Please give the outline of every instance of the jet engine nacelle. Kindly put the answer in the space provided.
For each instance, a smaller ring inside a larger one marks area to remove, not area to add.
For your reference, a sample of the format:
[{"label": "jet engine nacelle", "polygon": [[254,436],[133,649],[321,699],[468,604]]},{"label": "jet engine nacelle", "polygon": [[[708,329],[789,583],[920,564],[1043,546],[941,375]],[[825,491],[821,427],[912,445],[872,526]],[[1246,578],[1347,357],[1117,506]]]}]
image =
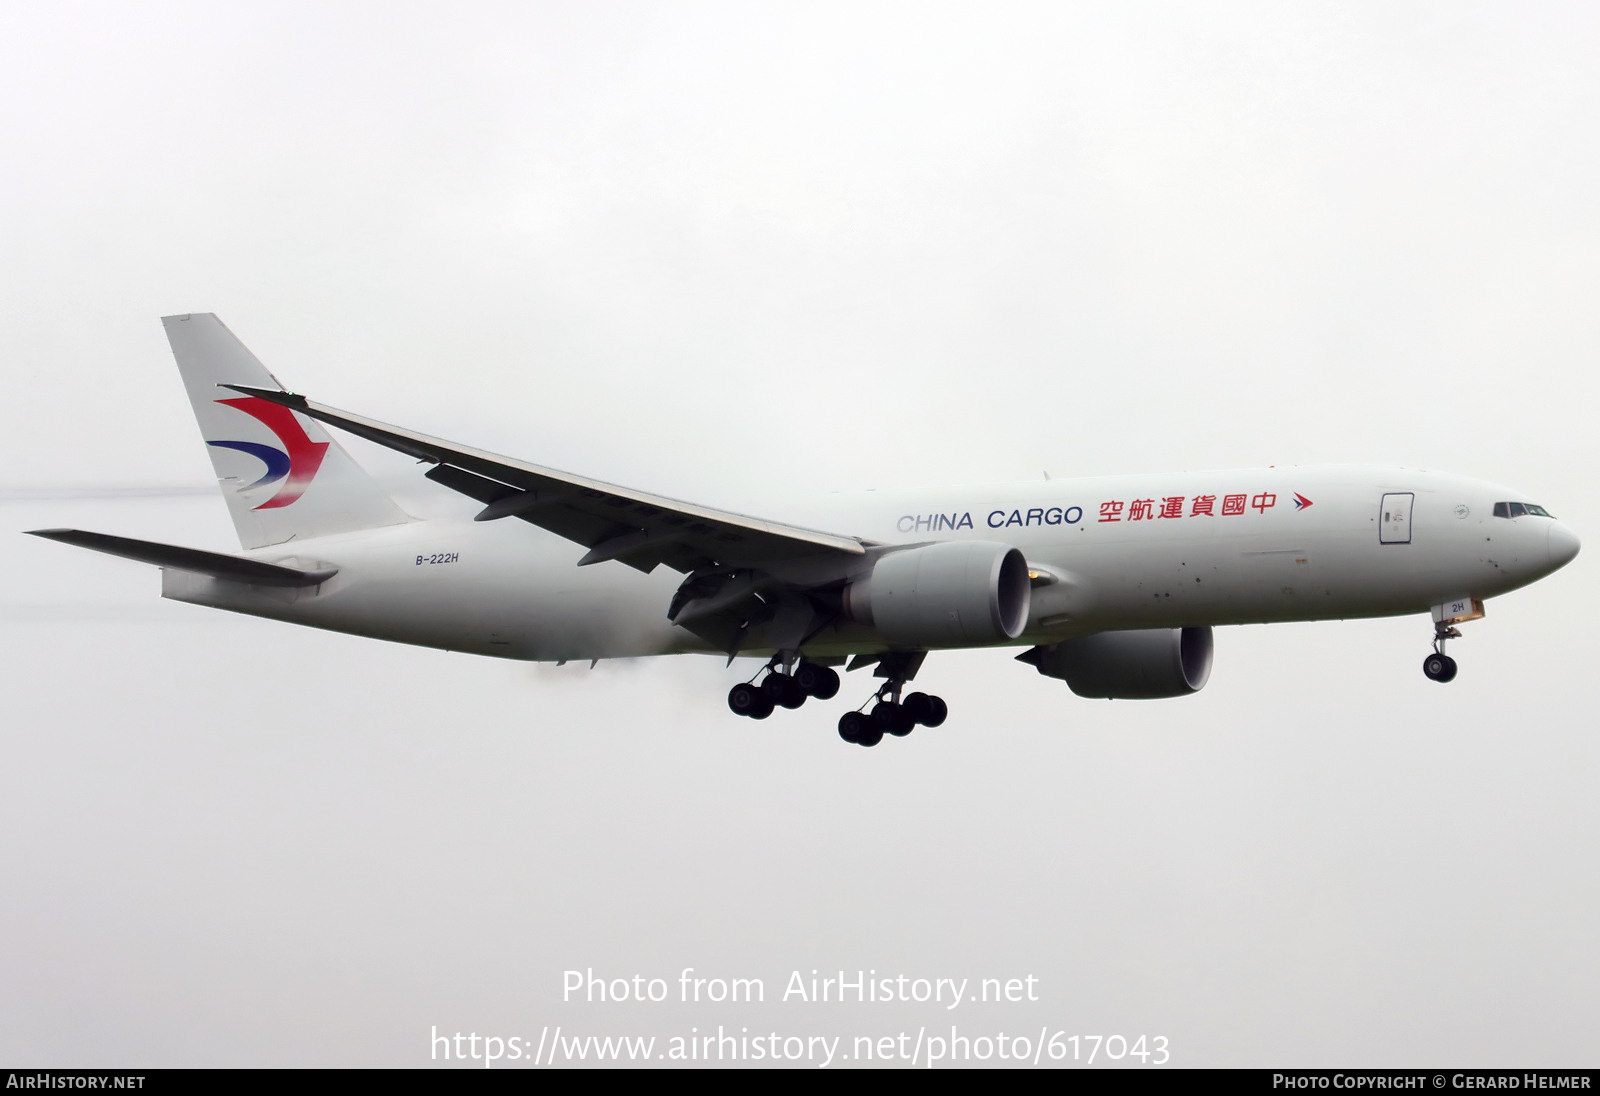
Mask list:
[{"label": "jet engine nacelle", "polygon": [[1213,654],[1213,638],[1210,626],[1104,632],[1034,649],[1022,657],[1036,666],[1041,674],[1064,679],[1075,694],[1088,698],[1151,699],[1186,695],[1199,691],[1208,680]]},{"label": "jet engine nacelle", "polygon": [[1028,618],[1031,589],[1028,564],[1019,549],[1000,543],[961,541],[939,543],[890,552],[880,557],[868,574],[852,581],[844,590],[843,609],[852,620],[871,626],[893,642],[918,647],[956,647],[1006,642],[1020,636]]}]

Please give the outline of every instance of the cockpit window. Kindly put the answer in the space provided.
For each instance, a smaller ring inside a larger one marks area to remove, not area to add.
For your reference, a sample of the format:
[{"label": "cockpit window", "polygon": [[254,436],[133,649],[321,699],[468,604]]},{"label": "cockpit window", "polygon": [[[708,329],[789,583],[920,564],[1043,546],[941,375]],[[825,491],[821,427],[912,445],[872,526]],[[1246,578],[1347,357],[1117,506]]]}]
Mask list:
[{"label": "cockpit window", "polygon": [[1517,502],[1496,502],[1493,507],[1493,517],[1513,518],[1525,516],[1535,516],[1553,518],[1553,516],[1541,506]]}]

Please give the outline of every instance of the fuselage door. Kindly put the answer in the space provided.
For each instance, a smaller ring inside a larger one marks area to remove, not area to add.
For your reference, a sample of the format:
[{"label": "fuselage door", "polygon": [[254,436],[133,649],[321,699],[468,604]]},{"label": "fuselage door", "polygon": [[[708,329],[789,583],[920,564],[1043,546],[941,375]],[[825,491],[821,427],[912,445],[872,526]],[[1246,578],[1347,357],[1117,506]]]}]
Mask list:
[{"label": "fuselage door", "polygon": [[1411,517],[1414,498],[1414,493],[1389,493],[1382,496],[1380,508],[1380,544],[1411,544]]}]

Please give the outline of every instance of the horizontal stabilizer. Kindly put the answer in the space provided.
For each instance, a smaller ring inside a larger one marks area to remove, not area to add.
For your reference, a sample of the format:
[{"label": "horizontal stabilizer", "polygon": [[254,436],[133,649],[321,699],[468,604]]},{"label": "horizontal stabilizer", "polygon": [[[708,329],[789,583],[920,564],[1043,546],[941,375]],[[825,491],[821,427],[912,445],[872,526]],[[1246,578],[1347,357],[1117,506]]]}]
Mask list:
[{"label": "horizontal stabilizer", "polygon": [[318,585],[336,574],[336,569],[309,571],[232,555],[74,529],[29,530],[29,534],[162,567],[168,567],[205,574],[221,579],[263,586],[297,587]]}]

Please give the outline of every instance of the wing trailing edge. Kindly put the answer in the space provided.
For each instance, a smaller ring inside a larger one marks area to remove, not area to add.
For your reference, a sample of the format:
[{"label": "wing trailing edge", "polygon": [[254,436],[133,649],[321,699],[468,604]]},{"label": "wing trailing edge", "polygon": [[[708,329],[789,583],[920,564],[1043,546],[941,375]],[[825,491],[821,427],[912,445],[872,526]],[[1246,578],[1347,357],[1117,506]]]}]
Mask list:
[{"label": "wing trailing edge", "polygon": [[589,548],[584,564],[615,560],[647,572],[662,563],[687,574],[709,566],[764,566],[805,557],[830,557],[847,564],[866,555],[868,544],[859,539],[725,511],[632,489],[474,449],[310,401],[299,394],[227,383],[222,387],[276,404],[435,466],[427,477],[485,504],[477,520],[516,517]]}]

